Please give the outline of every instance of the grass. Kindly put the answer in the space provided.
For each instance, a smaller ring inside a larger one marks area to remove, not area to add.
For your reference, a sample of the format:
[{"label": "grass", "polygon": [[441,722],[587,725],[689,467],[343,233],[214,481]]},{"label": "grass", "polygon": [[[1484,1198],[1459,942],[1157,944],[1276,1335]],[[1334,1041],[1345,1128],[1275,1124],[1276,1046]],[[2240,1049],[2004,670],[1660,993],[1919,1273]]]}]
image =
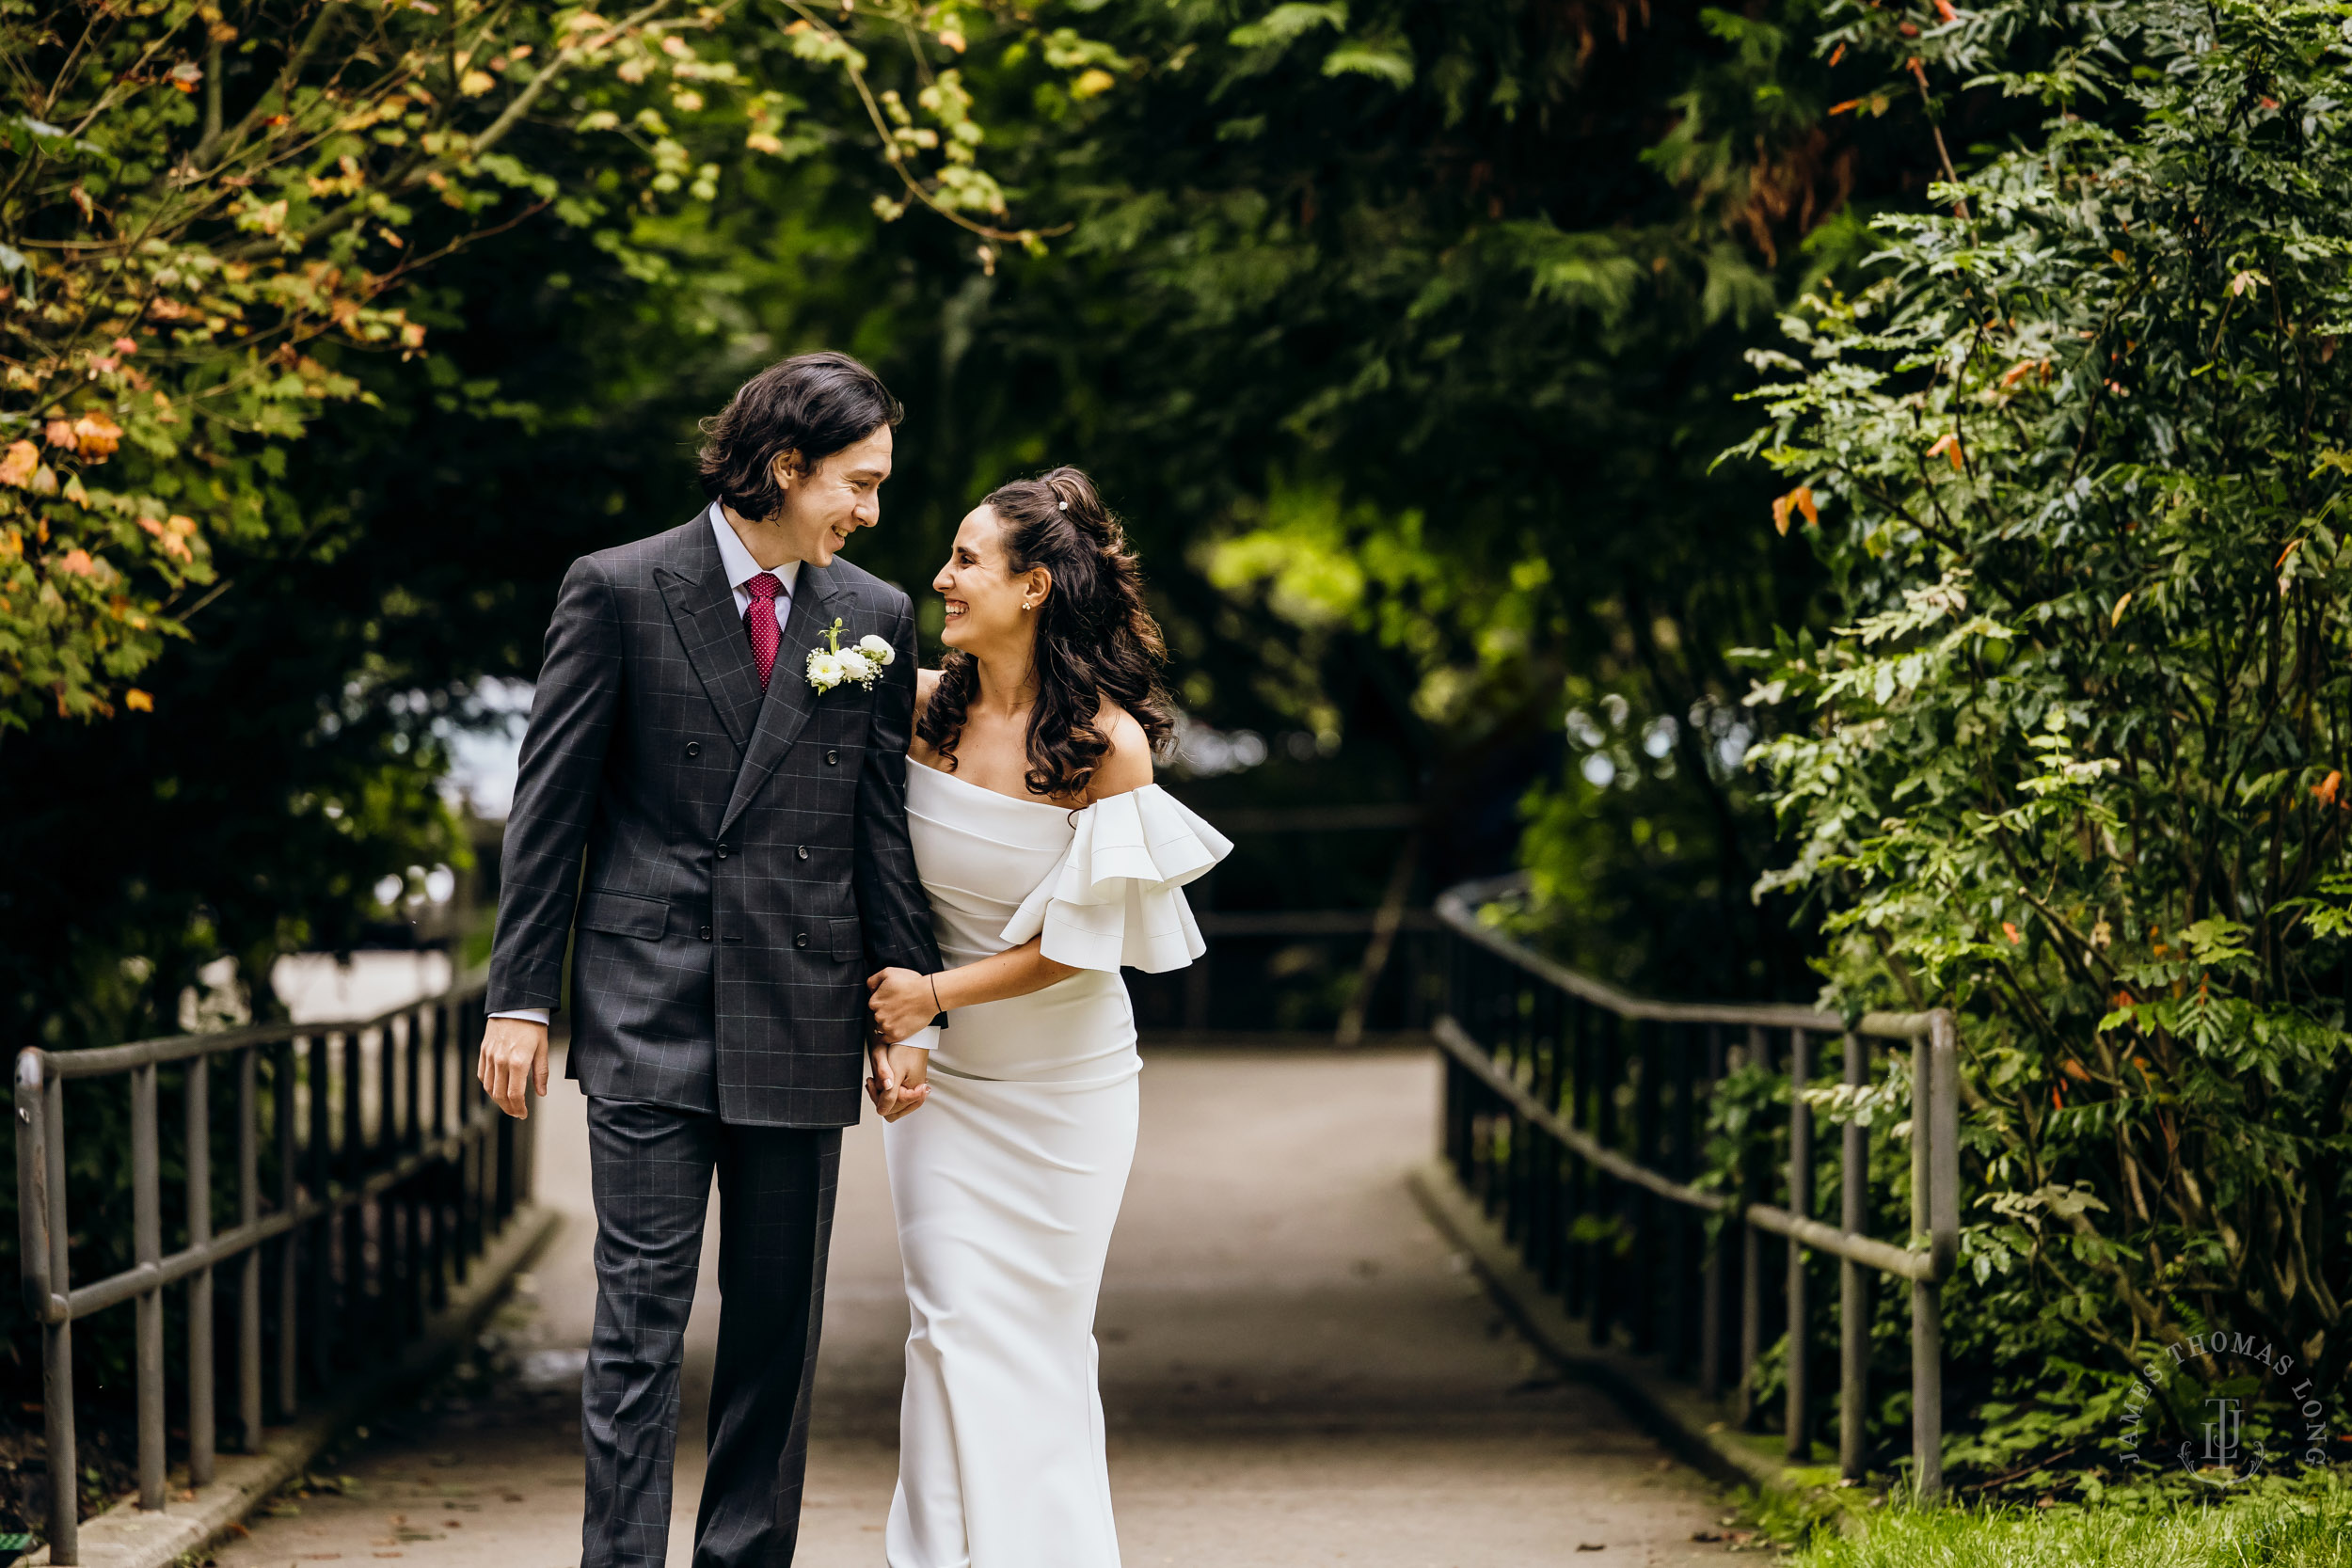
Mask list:
[{"label": "grass", "polygon": [[1870,1513],[1852,1533],[1815,1533],[1812,1544],[1788,1560],[1802,1568],[2352,1568],[2352,1488],[2331,1479],[2325,1483],[2263,1490],[2220,1507],[2176,1502],[2143,1508],[2113,1505],[2040,1509],[2009,1505],[1929,1509],[1893,1508]]}]

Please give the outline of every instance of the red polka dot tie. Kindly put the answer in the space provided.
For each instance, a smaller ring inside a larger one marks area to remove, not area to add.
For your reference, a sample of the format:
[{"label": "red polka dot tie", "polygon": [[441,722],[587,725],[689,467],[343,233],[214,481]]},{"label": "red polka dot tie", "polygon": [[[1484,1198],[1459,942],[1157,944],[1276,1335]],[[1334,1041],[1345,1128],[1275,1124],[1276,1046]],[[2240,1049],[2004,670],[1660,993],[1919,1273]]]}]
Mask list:
[{"label": "red polka dot tie", "polygon": [[742,586],[752,599],[743,616],[762,689],[768,687],[780,644],[780,630],[774,604],[782,591],[780,580],[771,573],[762,572],[748,579]]}]

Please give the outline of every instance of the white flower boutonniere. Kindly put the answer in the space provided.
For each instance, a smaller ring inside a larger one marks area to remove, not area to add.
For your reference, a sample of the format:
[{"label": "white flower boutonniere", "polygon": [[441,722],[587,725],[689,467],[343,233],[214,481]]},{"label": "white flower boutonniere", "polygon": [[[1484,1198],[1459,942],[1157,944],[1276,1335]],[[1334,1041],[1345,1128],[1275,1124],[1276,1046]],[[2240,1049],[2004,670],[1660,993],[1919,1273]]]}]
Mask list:
[{"label": "white flower boutonniere", "polygon": [[825,633],[826,644],[809,651],[804,671],[810,687],[822,693],[846,682],[870,689],[883,668],[895,661],[895,649],[882,638],[869,634],[847,649],[841,645],[842,622],[837,618]]}]

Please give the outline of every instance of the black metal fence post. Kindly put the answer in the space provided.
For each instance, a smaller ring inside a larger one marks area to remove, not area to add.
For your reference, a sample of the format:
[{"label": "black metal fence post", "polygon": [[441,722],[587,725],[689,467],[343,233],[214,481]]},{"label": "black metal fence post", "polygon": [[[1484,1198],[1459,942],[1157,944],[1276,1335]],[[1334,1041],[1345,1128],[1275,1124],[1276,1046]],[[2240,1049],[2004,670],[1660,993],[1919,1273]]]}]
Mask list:
[{"label": "black metal fence post", "polygon": [[[1865,1475],[1870,1306],[1868,1276],[1863,1265],[1850,1258],[1840,1259],[1840,1347],[1839,1465],[1842,1478],[1858,1481]],[[1848,1234],[1864,1234],[1867,1225],[1867,1128],[1851,1114],[1851,1104],[1841,1141],[1841,1226]],[[1862,1037],[1849,1031],[1843,1037],[1844,1084],[1857,1097],[1867,1085],[1869,1045]]]},{"label": "black metal fence post", "polygon": [[139,1508],[159,1512],[165,1505],[164,1316],[160,1285],[151,1281],[162,1262],[157,1066],[151,1062],[135,1068],[130,1075],[134,1255],[141,1275],[151,1281],[137,1293],[135,1349]]},{"label": "black metal fence post", "polygon": [[[238,1298],[238,1416],[242,1451],[258,1454],[263,1442],[262,1248],[254,1246],[243,1254]],[[238,1053],[238,1113],[237,1117],[238,1222],[241,1229],[256,1227],[261,1219],[259,1060],[262,1048],[254,1045]]]},{"label": "black metal fence post", "polygon": [[[1792,1242],[1788,1247],[1785,1402],[1786,1451],[1789,1458],[1803,1462],[1810,1457],[1809,1311],[1804,1249]],[[1788,1212],[1803,1218],[1811,1214],[1811,1116],[1805,1093],[1810,1075],[1809,1034],[1801,1028],[1790,1032],[1789,1154],[1787,1179]]]},{"label": "black metal fence post", "polygon": [[[207,1265],[189,1276],[187,1314],[188,1376],[188,1472],[190,1486],[209,1485],[214,1479],[216,1433],[214,1271]],[[208,1249],[213,1237],[208,1059],[199,1056],[189,1059],[184,1069],[185,1172],[188,1243],[192,1250]]]}]

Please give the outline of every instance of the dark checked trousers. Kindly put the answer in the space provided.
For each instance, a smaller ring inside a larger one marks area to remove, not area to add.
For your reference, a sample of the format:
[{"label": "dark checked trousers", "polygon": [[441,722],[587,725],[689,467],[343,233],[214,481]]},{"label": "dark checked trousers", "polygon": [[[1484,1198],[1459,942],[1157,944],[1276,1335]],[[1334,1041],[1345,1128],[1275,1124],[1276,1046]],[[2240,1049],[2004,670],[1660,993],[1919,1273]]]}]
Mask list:
[{"label": "dark checked trousers", "polygon": [[788,1568],[794,1554],[802,1499],[809,1411],[840,1147],[839,1130],[731,1126],[707,1113],[591,1097],[589,1114],[598,1295],[582,1397],[587,1481],[581,1568],[662,1568],[667,1547],[684,1342],[714,1175],[721,1197],[719,1275],[723,1309],[708,1425],[708,1463],[698,1515],[692,1568]]}]

